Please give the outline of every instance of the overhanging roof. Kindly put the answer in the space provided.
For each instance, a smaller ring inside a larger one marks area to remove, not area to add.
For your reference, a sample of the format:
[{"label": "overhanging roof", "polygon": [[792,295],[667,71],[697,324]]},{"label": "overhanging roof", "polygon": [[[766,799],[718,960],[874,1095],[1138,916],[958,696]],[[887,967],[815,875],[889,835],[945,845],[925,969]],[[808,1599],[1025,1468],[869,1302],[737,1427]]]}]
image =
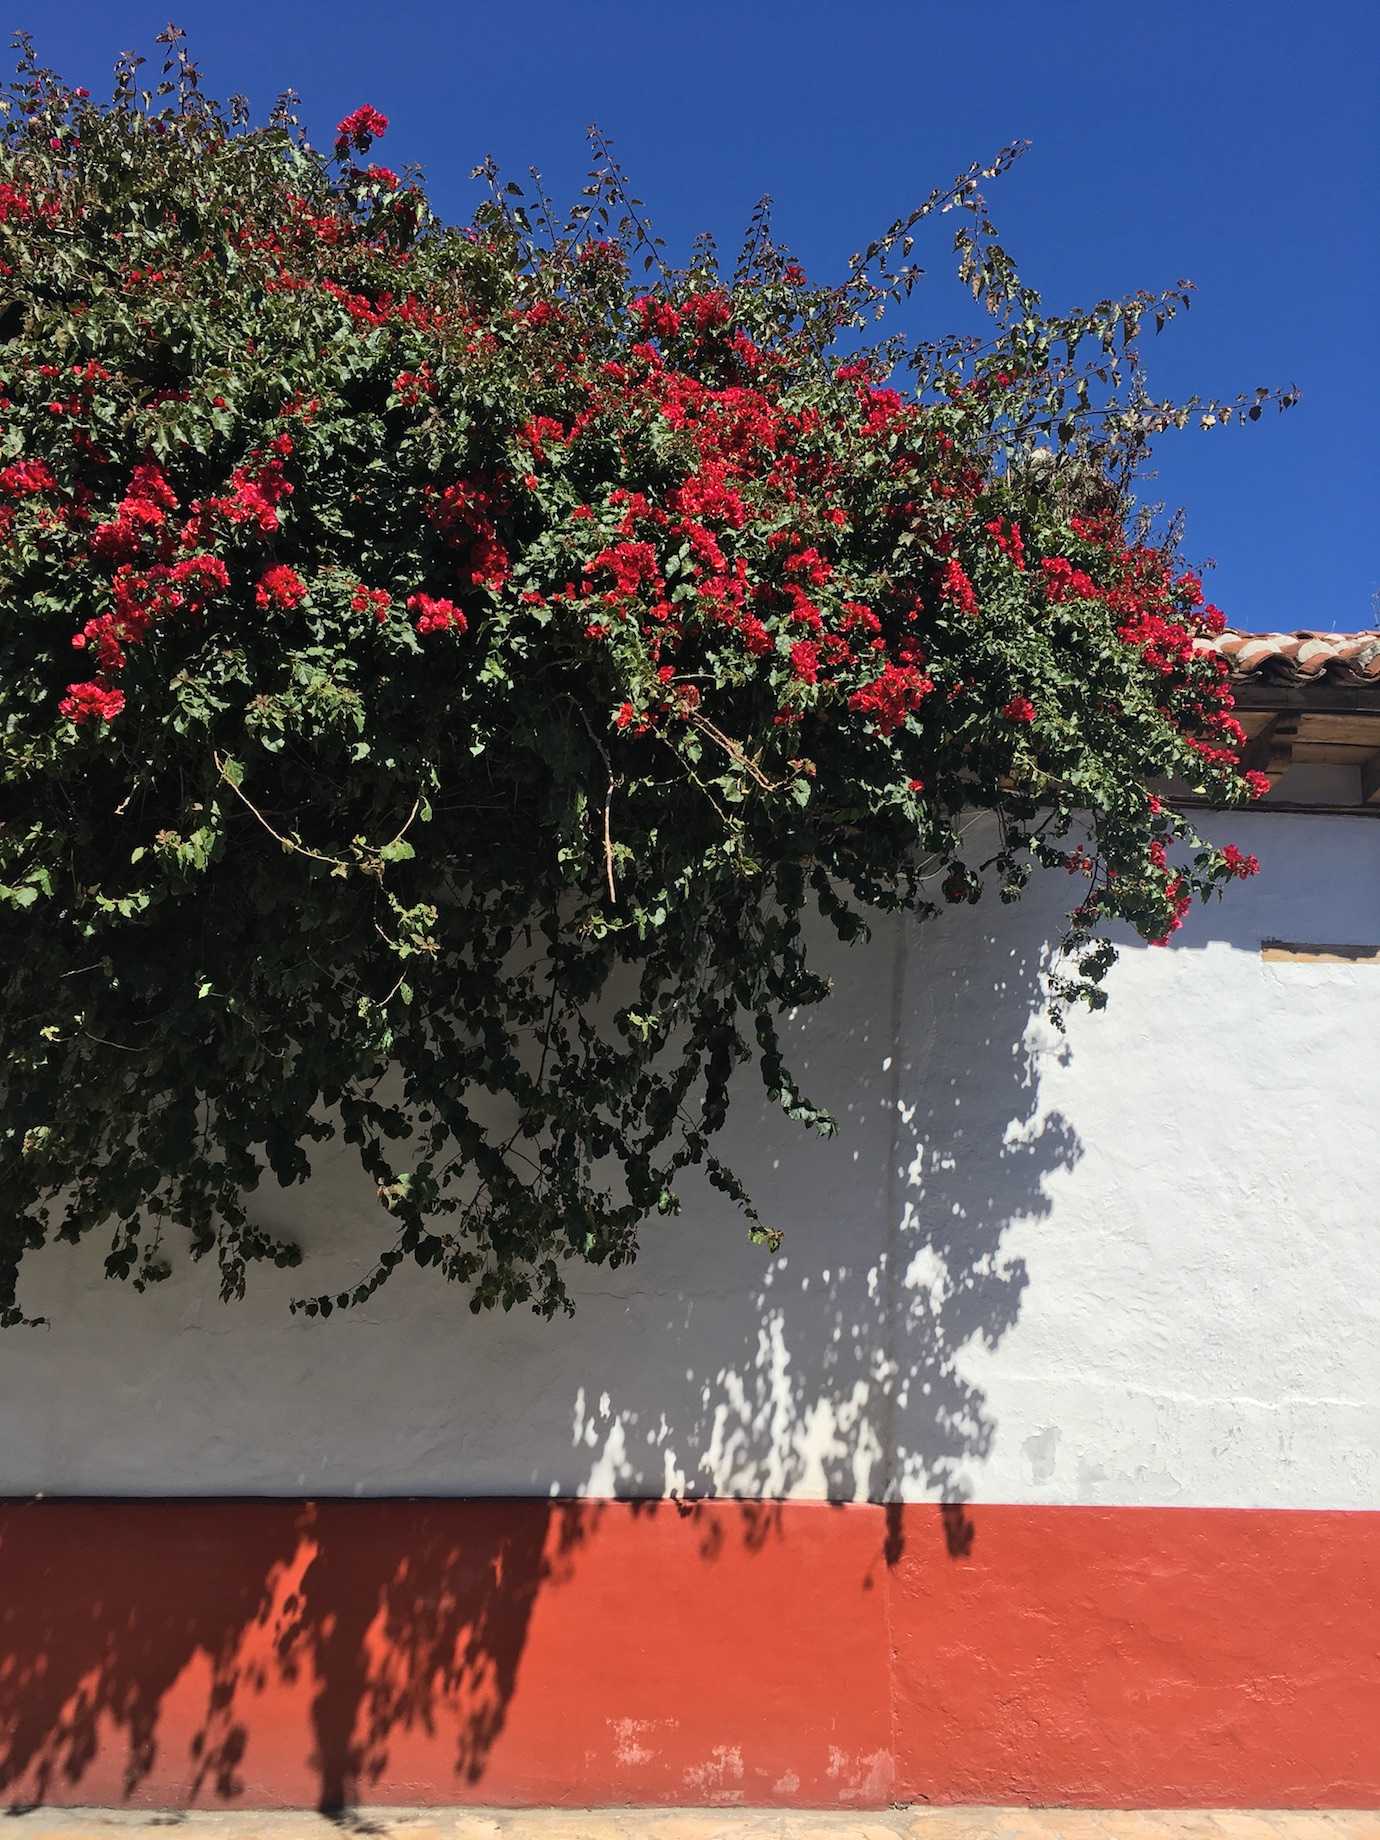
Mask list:
[{"label": "overhanging roof", "polygon": [[1290,632],[1249,633],[1233,629],[1199,642],[1202,649],[1215,651],[1230,662],[1237,713],[1249,737],[1242,764],[1268,774],[1272,785],[1267,804],[1280,808],[1364,811],[1380,817],[1380,631],[1328,632],[1306,629]]},{"label": "overhanging roof", "polygon": [[1230,662],[1237,705],[1240,709],[1295,707],[1344,710],[1380,708],[1380,631],[1327,632],[1307,628],[1290,632],[1251,633],[1230,628],[1214,638],[1198,641],[1202,649],[1216,652]]}]

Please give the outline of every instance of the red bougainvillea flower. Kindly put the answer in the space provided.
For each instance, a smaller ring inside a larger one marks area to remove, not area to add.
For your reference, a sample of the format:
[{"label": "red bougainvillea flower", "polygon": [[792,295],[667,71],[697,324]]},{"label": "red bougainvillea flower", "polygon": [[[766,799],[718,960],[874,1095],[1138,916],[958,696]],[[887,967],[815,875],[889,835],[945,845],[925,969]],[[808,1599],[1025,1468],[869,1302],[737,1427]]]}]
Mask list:
[{"label": "red bougainvillea flower", "polygon": [[889,663],[879,677],[852,694],[849,699],[849,709],[868,718],[882,736],[888,736],[894,733],[934,687],[932,680],[924,675],[913,665],[897,665]]},{"label": "red bougainvillea flower", "polygon": [[697,332],[702,335],[712,330],[727,326],[730,322],[732,314],[731,304],[726,294],[718,290],[711,290],[693,295],[684,303],[683,316]]},{"label": "red bougainvillea flower", "polygon": [[54,489],[56,481],[49,466],[41,460],[20,460],[12,463],[0,472],[0,490],[15,496],[42,492]]},{"label": "red bougainvillea flower", "polygon": [[306,584],[292,568],[286,565],[277,565],[264,572],[256,586],[255,602],[262,609],[277,608],[290,611],[300,605],[307,593]]},{"label": "red bougainvillea flower", "polygon": [[971,581],[961,563],[956,557],[951,557],[944,563],[941,573],[940,590],[942,598],[965,614],[976,616],[979,611],[979,603]]},{"label": "red bougainvillea flower", "polygon": [[669,301],[650,296],[646,296],[634,302],[632,308],[645,337],[655,336],[663,340],[671,338],[680,330],[681,320],[680,315]]},{"label": "red bougainvillea flower", "polygon": [[1036,708],[1034,703],[1025,695],[1019,695],[1010,699],[1003,708],[1001,713],[1007,721],[1020,725],[1032,724],[1036,717]]},{"label": "red bougainvillea flower", "polygon": [[353,591],[350,605],[353,612],[365,612],[372,609],[378,622],[382,623],[387,619],[392,597],[385,589],[369,589],[364,583],[358,583]]},{"label": "red bougainvillea flower", "polygon": [[1247,879],[1259,872],[1260,866],[1258,858],[1253,854],[1244,854],[1235,844],[1229,843],[1223,851],[1224,862],[1231,875],[1239,879]]},{"label": "red bougainvillea flower", "polygon": [[66,694],[59,703],[60,714],[77,724],[98,720],[109,721],[120,714],[125,705],[124,693],[93,680],[69,685]]},{"label": "red bougainvillea flower", "polygon": [[815,642],[802,640],[793,644],[790,653],[790,662],[795,679],[805,684],[812,685],[818,682],[820,667],[820,648]]},{"label": "red bougainvillea flower", "polygon": [[370,105],[360,105],[337,124],[336,153],[342,157],[352,149],[360,153],[367,152],[373,141],[386,133],[389,119]]},{"label": "red bougainvillea flower", "polygon": [[422,635],[437,631],[453,630],[462,635],[467,629],[467,621],[462,611],[449,599],[433,597],[423,592],[416,592],[409,596],[406,603],[409,610],[416,613],[415,630]]},{"label": "red bougainvillea flower", "polygon": [[1058,604],[1071,599],[1099,599],[1097,586],[1086,572],[1076,567],[1066,558],[1057,556],[1042,560],[1041,567],[1044,577],[1046,597],[1051,604]]},{"label": "red bougainvillea flower", "polygon": [[1012,521],[1008,526],[1000,519],[993,519],[984,524],[984,531],[992,537],[996,546],[1013,564],[1017,570],[1024,571],[1025,565],[1024,543],[1020,523]]}]

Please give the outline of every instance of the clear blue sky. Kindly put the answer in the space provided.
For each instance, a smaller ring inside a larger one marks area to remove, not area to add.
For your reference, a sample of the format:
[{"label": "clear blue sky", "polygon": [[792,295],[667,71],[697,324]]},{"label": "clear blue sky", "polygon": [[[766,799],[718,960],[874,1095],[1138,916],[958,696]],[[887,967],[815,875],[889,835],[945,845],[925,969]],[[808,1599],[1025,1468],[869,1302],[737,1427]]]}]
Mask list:
[{"label": "clear blue sky", "polygon": [[[393,119],[377,158],[422,164],[440,209],[467,217],[475,194],[467,172],[488,151],[520,179],[534,161],[561,203],[582,183],[586,123],[606,129],[674,250],[705,226],[730,250],[757,196],[775,195],[778,231],[821,278],[932,186],[1011,139],[1030,136],[1034,149],[992,192],[1006,245],[1051,304],[1071,304],[1189,276],[1200,286],[1193,310],[1148,347],[1153,385],[1166,394],[1298,383],[1302,405],[1249,428],[1166,437],[1152,495],[1188,508],[1188,553],[1218,563],[1208,590],[1239,626],[1348,628],[1380,623],[1376,456],[1380,403],[1374,333],[1380,285],[1380,11],[1371,0],[1165,0],[1144,9],[1075,0],[901,0],[702,0],[673,5],[664,0],[412,0],[364,5],[319,0],[240,1],[177,11],[216,95],[242,89],[261,108],[289,84],[303,93],[307,124],[323,142],[346,110],[367,100]],[[12,20],[37,34],[41,58],[101,94],[117,49],[147,49],[167,13],[131,0],[13,0]],[[952,328],[960,311],[940,230],[920,250],[935,279],[920,296],[918,320],[933,332]]]}]

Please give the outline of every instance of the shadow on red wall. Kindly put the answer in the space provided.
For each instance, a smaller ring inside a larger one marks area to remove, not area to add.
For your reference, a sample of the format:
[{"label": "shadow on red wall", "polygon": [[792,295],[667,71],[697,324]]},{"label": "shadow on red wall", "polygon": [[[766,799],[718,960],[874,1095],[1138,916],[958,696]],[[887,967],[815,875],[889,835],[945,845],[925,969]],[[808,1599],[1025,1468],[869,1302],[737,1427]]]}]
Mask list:
[{"label": "shadow on red wall", "polygon": [[890,1790],[885,1541],[881,1509],[803,1503],[553,1501],[534,1499],[45,1501],[0,1504],[0,1801],[24,1805],[267,1806],[497,1802],[509,1805],[742,1800],[883,1805]]},{"label": "shadow on red wall", "polygon": [[63,1502],[0,1506],[0,1792],[9,1803],[317,1805],[503,1803],[884,1807],[895,1801],[1118,1806],[1366,1807],[1380,1795],[1380,1515],[1339,1511],[777,1503],[557,1503],[533,1498],[503,1501]]},{"label": "shadow on red wall", "polygon": [[[537,1593],[563,1574],[598,1510],[567,1503],[468,1503],[463,1518],[419,1502],[216,1502],[12,1504],[0,1509],[0,1791],[17,1802],[70,1801],[130,1800],[156,1771],[162,1795],[175,1777],[185,1800],[254,1799],[259,1771],[275,1772],[269,1734],[310,1731],[321,1808],[341,1809],[386,1773],[396,1736],[457,1731],[456,1783],[475,1783],[504,1724]],[[255,1777],[244,1770],[250,1724],[255,1730]]]}]

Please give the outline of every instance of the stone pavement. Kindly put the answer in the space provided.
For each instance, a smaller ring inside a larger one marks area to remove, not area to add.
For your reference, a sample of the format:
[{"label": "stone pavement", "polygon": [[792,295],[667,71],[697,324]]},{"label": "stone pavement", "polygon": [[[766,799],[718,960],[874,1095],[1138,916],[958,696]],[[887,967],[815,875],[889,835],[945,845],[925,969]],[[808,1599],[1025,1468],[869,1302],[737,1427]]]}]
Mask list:
[{"label": "stone pavement", "polygon": [[4,1840],[337,1840],[344,1834],[363,1840],[1380,1840],[1380,1812],[1168,1811],[1112,1811],[951,1808],[862,1813],[761,1811],[745,1809],[679,1810],[654,1809],[589,1811],[365,1810],[334,1818],[308,1813],[146,1813],[100,1810],[12,1810]]}]

